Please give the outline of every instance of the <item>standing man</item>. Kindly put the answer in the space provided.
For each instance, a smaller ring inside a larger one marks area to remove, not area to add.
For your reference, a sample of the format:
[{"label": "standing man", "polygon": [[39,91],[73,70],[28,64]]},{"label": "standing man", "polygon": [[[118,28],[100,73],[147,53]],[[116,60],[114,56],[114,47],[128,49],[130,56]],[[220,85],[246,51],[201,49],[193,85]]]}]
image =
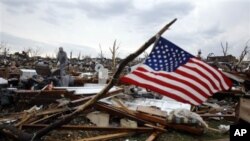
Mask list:
[{"label": "standing man", "polygon": [[57,55],[57,59],[56,63],[60,62],[58,63],[60,63],[59,69],[60,67],[60,74],[61,78],[66,75],[65,69],[68,64],[68,58],[66,53],[61,46],[60,48],[59,46],[59,51]]}]

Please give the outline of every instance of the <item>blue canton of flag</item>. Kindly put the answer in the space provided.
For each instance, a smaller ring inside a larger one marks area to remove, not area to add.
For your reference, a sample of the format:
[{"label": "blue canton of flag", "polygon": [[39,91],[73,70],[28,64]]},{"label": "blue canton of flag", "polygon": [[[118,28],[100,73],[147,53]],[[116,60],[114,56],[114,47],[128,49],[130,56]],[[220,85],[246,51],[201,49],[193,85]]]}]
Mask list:
[{"label": "blue canton of flag", "polygon": [[194,56],[188,53],[172,43],[168,41],[163,38],[160,38],[158,42],[155,45],[151,53],[145,61],[144,65],[145,64],[151,67],[153,70],[158,71],[165,71],[170,72],[174,71],[181,65],[185,64],[189,59],[189,58],[194,57]]}]

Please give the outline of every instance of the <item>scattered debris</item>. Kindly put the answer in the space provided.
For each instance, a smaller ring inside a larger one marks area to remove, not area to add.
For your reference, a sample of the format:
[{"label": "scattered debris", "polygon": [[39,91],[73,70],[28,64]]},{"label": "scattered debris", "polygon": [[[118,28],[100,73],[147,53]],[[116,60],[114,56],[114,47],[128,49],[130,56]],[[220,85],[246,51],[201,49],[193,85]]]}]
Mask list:
[{"label": "scattered debris", "polygon": [[[19,140],[39,139],[45,136],[51,136],[47,133],[53,130],[62,130],[71,131],[66,134],[68,138],[75,141],[92,140],[108,140],[135,135],[142,133],[151,133],[146,141],[153,141],[162,133],[169,133],[170,129],[196,135],[200,135],[204,134],[206,129],[213,131],[225,133],[229,131],[229,125],[221,125],[216,129],[209,127],[206,120],[228,120],[236,122],[240,118],[250,123],[249,106],[250,83],[249,67],[243,71],[235,71],[231,63],[216,61],[219,60],[228,61],[235,60],[233,56],[217,57],[209,57],[207,61],[212,65],[219,68],[225,75],[233,81],[233,87],[227,91],[218,92],[201,105],[195,106],[178,102],[142,88],[125,84],[119,84],[119,75],[130,71],[136,67],[137,62],[129,62],[132,60],[144,50],[139,50],[133,55],[123,60],[110,60],[101,58],[70,59],[71,64],[66,69],[68,75],[60,76],[60,71],[53,66],[57,60],[48,58],[33,58],[28,56],[25,52],[15,54],[0,68],[0,103],[2,112],[0,114],[0,132],[4,137]],[[150,39],[142,48],[146,49],[149,44],[154,42],[157,36],[163,33],[175,20],[169,24],[155,36]],[[85,136],[77,136],[75,139],[71,130],[84,132]],[[120,63],[119,67],[115,73],[115,63]],[[123,73],[123,68],[127,69]]]}]

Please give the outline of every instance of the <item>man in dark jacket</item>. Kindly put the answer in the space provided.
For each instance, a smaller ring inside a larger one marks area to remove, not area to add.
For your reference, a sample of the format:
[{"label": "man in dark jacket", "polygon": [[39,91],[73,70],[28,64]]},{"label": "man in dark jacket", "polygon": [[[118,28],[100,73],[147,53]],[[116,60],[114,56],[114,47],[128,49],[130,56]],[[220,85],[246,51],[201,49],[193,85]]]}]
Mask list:
[{"label": "man in dark jacket", "polygon": [[66,75],[65,69],[68,64],[68,58],[66,53],[61,46],[60,48],[59,46],[59,51],[57,55],[57,64],[59,61],[60,65],[59,67],[60,69],[60,75],[61,77]]}]

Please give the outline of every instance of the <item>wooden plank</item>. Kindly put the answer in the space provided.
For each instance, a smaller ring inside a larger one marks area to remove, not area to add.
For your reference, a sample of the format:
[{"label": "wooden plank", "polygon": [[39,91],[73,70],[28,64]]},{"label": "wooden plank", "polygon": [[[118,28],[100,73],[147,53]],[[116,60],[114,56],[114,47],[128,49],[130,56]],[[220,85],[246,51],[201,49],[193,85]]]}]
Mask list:
[{"label": "wooden plank", "polygon": [[157,138],[161,133],[162,132],[158,132],[156,131],[152,133],[146,140],[147,141],[155,141]]},{"label": "wooden plank", "polygon": [[59,114],[61,113],[57,113],[50,115],[46,115],[45,117],[41,118],[30,123],[31,124],[35,124],[45,120],[49,119],[58,115]]},{"label": "wooden plank", "polygon": [[123,132],[121,133],[117,133],[105,135],[102,135],[94,137],[86,138],[78,140],[76,141],[104,141],[114,139],[121,138],[122,137],[131,135],[132,133],[127,132]]},{"label": "wooden plank", "polygon": [[236,120],[236,118],[235,114],[226,114],[222,115],[212,114],[198,114],[204,119],[206,119],[212,117],[216,117],[223,118],[227,120],[234,121]]},{"label": "wooden plank", "polygon": [[162,132],[166,132],[168,130],[164,129],[164,127],[155,126],[150,124],[145,124],[145,126],[150,127]]},{"label": "wooden plank", "polygon": [[240,102],[239,113],[239,118],[244,120],[249,123],[250,123],[250,99],[244,98],[240,98]]},{"label": "wooden plank", "polygon": [[55,103],[57,99],[64,97],[71,99],[77,99],[80,97],[78,96],[73,95],[73,92],[71,92],[64,90],[17,90],[16,93],[19,100],[19,102],[28,102],[32,104],[38,104],[51,103]]},{"label": "wooden plank", "polygon": [[[101,127],[93,126],[77,125],[64,125],[59,128],[56,129],[59,130],[78,130],[93,131],[97,130],[98,131],[116,131],[129,132],[133,131],[138,132],[149,132],[154,130],[153,128],[147,127],[139,127],[135,128],[127,127]],[[43,128],[48,126],[48,124],[24,124],[22,127],[25,129],[29,128],[34,129],[38,129]]]},{"label": "wooden plank", "polygon": [[141,112],[149,114],[158,116],[163,117],[167,117],[167,112],[161,111],[161,110],[154,107],[144,106],[138,106],[136,110],[140,112]]}]

